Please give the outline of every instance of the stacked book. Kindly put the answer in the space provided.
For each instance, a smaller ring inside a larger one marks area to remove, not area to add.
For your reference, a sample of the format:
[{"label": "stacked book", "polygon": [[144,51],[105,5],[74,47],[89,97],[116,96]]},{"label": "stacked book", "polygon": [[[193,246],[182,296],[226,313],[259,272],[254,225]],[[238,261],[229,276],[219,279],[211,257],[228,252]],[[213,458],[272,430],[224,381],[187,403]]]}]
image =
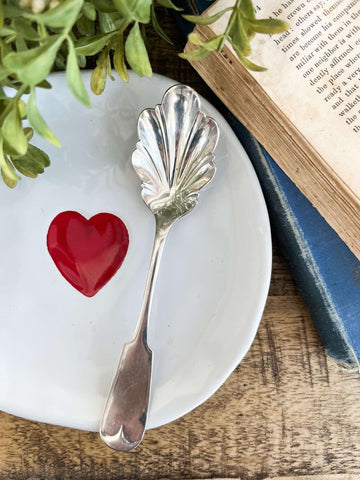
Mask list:
[{"label": "stacked book", "polygon": [[[226,43],[221,52],[213,52],[201,60],[191,63],[224,104],[222,112],[234,129],[250,158],[259,178],[267,204],[274,234],[290,264],[295,279],[302,293],[320,337],[329,355],[341,366],[358,372],[360,364],[360,96],[360,0],[302,2],[298,0],[283,2],[275,0],[257,0],[255,13],[259,17],[281,18],[290,23],[290,29],[281,35],[265,36],[257,34],[251,43],[252,51],[251,61],[269,68],[264,72],[251,72],[245,67],[230,44]],[[205,0],[187,1],[187,13],[211,16],[226,8],[234,6],[234,0],[219,0],[212,4]],[[203,42],[224,32],[229,18],[223,14],[216,22],[206,25],[196,25],[195,32]],[[178,21],[185,34],[191,32],[194,26],[182,19]],[[185,50],[190,51],[195,47],[189,41]]]}]

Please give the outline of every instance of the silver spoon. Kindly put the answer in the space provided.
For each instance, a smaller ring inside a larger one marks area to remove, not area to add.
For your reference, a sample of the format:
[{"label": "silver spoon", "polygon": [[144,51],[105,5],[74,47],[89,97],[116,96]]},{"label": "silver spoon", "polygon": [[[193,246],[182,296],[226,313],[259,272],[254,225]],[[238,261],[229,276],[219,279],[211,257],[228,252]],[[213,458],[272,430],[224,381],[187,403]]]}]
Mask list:
[{"label": "silver spoon", "polygon": [[199,190],[213,178],[216,169],[213,152],[216,146],[219,134],[216,122],[200,111],[201,105],[199,97],[193,89],[183,85],[174,85],[165,94],[161,104],[152,109],[146,109],[139,115],[138,126],[139,141],[132,157],[133,167],[142,181],[142,198],[153,213],[156,221],[156,230],[152,256],[141,311],[133,339],[123,346],[119,362],[108,396],[100,428],[101,439],[111,448],[122,451],[130,451],[140,443],[144,435],[148,411],[152,366],[152,352],[147,343],[148,320],[151,307],[154,286],[162,253],[168,232],[176,220],[193,210],[198,200]]}]

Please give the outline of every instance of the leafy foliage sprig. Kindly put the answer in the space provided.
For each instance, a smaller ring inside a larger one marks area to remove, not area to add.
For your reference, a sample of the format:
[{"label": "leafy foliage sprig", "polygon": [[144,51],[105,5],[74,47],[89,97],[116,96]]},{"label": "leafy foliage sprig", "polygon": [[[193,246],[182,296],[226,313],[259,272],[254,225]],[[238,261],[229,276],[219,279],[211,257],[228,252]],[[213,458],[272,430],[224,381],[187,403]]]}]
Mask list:
[{"label": "leafy foliage sprig", "polygon": [[269,35],[281,33],[288,29],[289,25],[281,19],[257,19],[252,0],[236,0],[235,6],[224,9],[211,16],[205,16],[183,15],[187,20],[200,25],[208,25],[215,22],[228,12],[231,12],[225,31],[221,34],[210,39],[204,42],[194,33],[189,35],[189,41],[199,47],[191,51],[179,54],[181,57],[190,61],[205,59],[213,50],[221,51],[226,41],[229,41],[242,64],[248,69],[254,71],[265,71],[267,68],[255,64],[248,58],[251,54],[251,48],[250,43],[256,33],[269,34]]},{"label": "leafy foliage sprig", "polygon": [[[139,76],[152,76],[152,70],[146,45],[145,26],[150,24],[161,37],[171,42],[161,27],[157,17],[157,7],[180,10],[171,0],[0,0],[0,168],[2,177],[7,186],[14,188],[21,175],[35,178],[51,164],[47,154],[30,143],[34,131],[53,144],[59,146],[59,142],[38,110],[36,102],[36,89],[41,88],[52,88],[47,79],[52,69],[65,70],[68,87],[79,101],[86,106],[90,107],[90,99],[82,80],[80,69],[86,66],[89,56],[97,59],[91,78],[91,89],[96,94],[101,94],[105,87],[107,76],[113,80],[112,67],[126,83],[128,79],[128,66]],[[243,64],[249,69],[262,70],[247,58],[251,53],[250,42],[255,33],[278,33],[288,28],[284,22],[272,19],[256,20],[252,0],[237,0],[234,6],[224,10],[211,17],[183,16],[188,20],[196,24],[213,23],[229,10],[231,15],[224,33],[203,43],[196,35],[191,34],[188,39],[199,47],[180,56],[191,60],[202,59],[213,50],[220,51],[226,40],[230,41]],[[25,118],[30,126],[23,126]],[[28,95],[26,104],[22,95]]]}]

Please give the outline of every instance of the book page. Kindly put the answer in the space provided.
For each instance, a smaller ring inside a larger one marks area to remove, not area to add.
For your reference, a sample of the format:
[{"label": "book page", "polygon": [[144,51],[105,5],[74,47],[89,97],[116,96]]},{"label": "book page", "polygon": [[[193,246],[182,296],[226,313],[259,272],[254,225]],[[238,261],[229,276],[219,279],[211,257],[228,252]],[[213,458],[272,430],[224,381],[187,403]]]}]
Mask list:
[{"label": "book page", "polygon": [[[267,72],[251,72],[272,100],[277,104],[335,172],[349,186],[356,196],[360,199],[360,0],[254,0],[257,18],[280,18],[290,23],[290,30],[282,34],[272,36],[257,34],[251,43],[252,51],[249,59],[255,63],[268,68]],[[228,17],[223,17],[212,26],[216,33],[223,33]],[[220,0],[215,8],[219,10],[235,3],[233,0]]]}]

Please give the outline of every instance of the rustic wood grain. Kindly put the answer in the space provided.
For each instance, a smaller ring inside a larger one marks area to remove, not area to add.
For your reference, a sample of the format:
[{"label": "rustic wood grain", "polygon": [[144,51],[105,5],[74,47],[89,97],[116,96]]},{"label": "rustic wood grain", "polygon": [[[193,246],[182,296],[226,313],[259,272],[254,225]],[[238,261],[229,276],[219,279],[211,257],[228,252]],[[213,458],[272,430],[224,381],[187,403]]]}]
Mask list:
[{"label": "rustic wood grain", "polygon": [[[318,475],[307,475],[303,476],[302,474],[302,476],[280,477],[275,477],[264,479],[265,480],[328,480],[329,478],[328,476]],[[359,477],[357,475],[345,474],[335,474],[331,476],[331,480],[358,480]],[[215,478],[210,479],[213,480],[229,480],[231,479],[229,478],[221,478],[223,479]],[[233,478],[231,480],[242,480],[239,478],[237,479]],[[207,480],[209,479],[204,479]]]},{"label": "rustic wood grain", "polygon": [[[329,478],[328,476],[318,475],[300,475],[302,476],[280,477],[275,477],[264,479],[265,480],[328,480]],[[334,474],[332,475],[331,476],[331,480],[358,480],[359,477],[357,475],[345,474]],[[230,478],[212,478],[211,480],[230,480]],[[236,479],[235,478],[231,478],[231,480],[241,480],[240,478]],[[202,479],[204,480],[208,480],[210,479]]]},{"label": "rustic wood grain", "polygon": [[[56,480],[183,479],[236,478],[240,480],[360,480],[360,419],[359,410],[360,388],[359,376],[341,369],[326,356],[285,261],[275,246],[272,280],[267,304],[257,336],[245,359],[213,397],[192,412],[177,421],[147,433],[141,446],[130,454],[115,453],[103,445],[96,434],[28,421],[0,412],[0,480]],[[152,61],[156,71],[193,86],[204,95],[211,99],[211,94],[201,80],[186,63],[175,57],[179,42],[174,47],[154,42]],[[169,16],[164,16],[168,33],[172,35],[175,29]]]}]

